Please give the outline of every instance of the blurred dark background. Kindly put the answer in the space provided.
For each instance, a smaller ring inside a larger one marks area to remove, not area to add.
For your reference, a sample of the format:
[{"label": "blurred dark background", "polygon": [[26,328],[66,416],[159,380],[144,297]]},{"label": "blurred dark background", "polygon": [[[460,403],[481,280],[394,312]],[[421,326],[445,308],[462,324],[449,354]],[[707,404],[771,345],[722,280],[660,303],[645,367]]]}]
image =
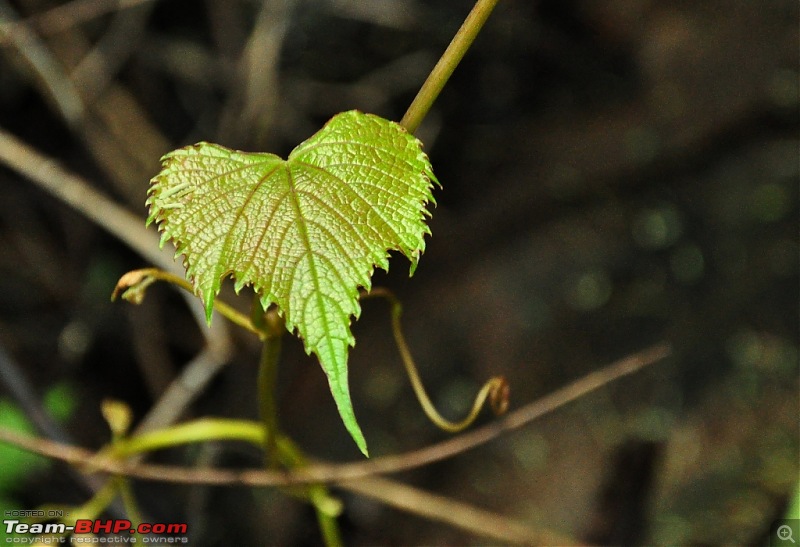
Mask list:
[{"label": "blurred dark background", "polygon": [[[376,273],[375,285],[391,286],[404,302],[404,325],[423,377],[437,404],[452,418],[464,414],[480,384],[492,374],[507,375],[515,408],[621,357],[663,340],[674,345],[671,357],[472,452],[395,478],[439,494],[590,542],[610,544],[764,544],[770,522],[784,514],[798,481],[798,77],[798,3],[794,1],[503,0],[418,132],[441,183],[426,253],[411,280],[401,257],[394,257],[390,274]],[[379,0],[86,1],[0,0],[0,127],[79,175],[144,221],[146,190],[163,153],[205,139],[236,148],[286,154],[336,112],[354,108],[398,120],[472,5],[469,1]],[[66,417],[57,433],[82,446],[98,449],[110,436],[98,408],[105,397],[124,400],[141,420],[167,386],[204,346],[204,335],[180,294],[165,286],[154,286],[141,306],[108,302],[119,275],[151,264],[122,241],[6,165],[0,165],[0,344],[5,352],[0,400],[30,411],[44,398]],[[315,545],[320,541],[310,508],[276,491],[135,484],[141,507],[152,521],[188,520],[197,545]],[[350,375],[356,411],[374,456],[412,450],[446,438],[425,419],[407,383],[392,341],[386,304],[368,300],[356,325]],[[310,454],[337,462],[360,458],[336,414],[323,373],[297,341],[286,337],[281,368],[281,422]],[[342,491],[344,539],[350,545],[483,544],[488,540]],[[228,363],[183,416],[255,417],[256,340],[231,328]],[[26,473],[0,492],[3,507],[85,503],[88,495],[79,478],[54,465]],[[213,445],[198,451],[172,451],[154,458],[161,463],[254,467],[259,454],[239,446]],[[33,388],[33,399],[9,388],[8,378],[22,379]],[[250,294],[222,296],[247,311]]]}]

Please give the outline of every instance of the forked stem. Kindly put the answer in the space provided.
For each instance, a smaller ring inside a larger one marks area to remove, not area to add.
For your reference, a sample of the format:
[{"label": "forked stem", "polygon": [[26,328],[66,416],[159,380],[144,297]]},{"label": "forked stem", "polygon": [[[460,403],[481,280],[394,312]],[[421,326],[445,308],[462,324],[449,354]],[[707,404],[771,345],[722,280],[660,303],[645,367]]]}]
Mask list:
[{"label": "forked stem", "polygon": [[417,129],[461,60],[473,42],[499,0],[477,0],[474,6],[441,57],[428,76],[400,122],[403,127],[413,134]]},{"label": "forked stem", "polygon": [[498,415],[505,413],[508,407],[509,393],[509,385],[503,376],[493,377],[484,384],[476,396],[471,410],[466,417],[457,422],[450,421],[443,417],[435,407],[425,389],[413,358],[404,336],[401,324],[402,306],[396,296],[388,289],[380,287],[374,289],[369,293],[362,293],[362,298],[369,297],[382,297],[390,303],[393,335],[406,371],[415,394],[425,414],[436,426],[445,431],[456,433],[466,429],[475,421],[487,399],[494,413]]}]

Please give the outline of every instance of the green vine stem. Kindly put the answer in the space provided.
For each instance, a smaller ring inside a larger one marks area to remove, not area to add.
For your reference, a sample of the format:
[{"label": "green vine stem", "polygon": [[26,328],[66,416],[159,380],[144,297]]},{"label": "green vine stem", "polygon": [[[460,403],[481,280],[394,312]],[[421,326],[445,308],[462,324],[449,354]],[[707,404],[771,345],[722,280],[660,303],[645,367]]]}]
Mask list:
[{"label": "green vine stem", "polygon": [[[129,520],[132,521],[132,527],[138,530],[139,525],[144,521],[136,499],[134,491],[128,478],[121,476],[115,476],[111,482],[116,482],[117,490],[122,502]],[[138,542],[143,543],[143,536],[137,532],[134,535]]]},{"label": "green vine stem", "polygon": [[[109,451],[100,451],[99,458],[109,456],[120,457],[192,442],[200,442],[217,439],[246,440],[264,449],[266,466],[270,468],[280,465],[293,469],[305,465],[302,453],[294,444],[279,434],[275,388],[282,338],[285,328],[283,320],[274,309],[263,311],[258,300],[254,299],[250,318],[219,300],[215,298],[214,309],[235,324],[258,336],[263,341],[259,364],[258,381],[258,395],[261,423],[213,419],[200,420],[128,438],[117,438]],[[314,506],[325,545],[335,547],[343,545],[336,518],[341,511],[341,503],[330,495],[326,487],[320,484],[311,485],[286,489],[290,494],[308,501]],[[119,297],[136,304],[142,301],[149,285],[157,281],[165,281],[193,293],[192,285],[183,278],[156,268],[147,268],[128,272],[121,277],[112,293],[112,301]]]},{"label": "green vine stem", "polygon": [[262,319],[258,322],[263,324],[262,330],[265,334],[262,343],[258,374],[258,393],[259,411],[264,430],[264,439],[265,461],[268,468],[277,467],[278,461],[276,441],[279,431],[277,411],[276,388],[277,374],[283,334],[285,327],[283,320],[273,308],[264,313],[258,299],[253,298],[253,315],[260,313]]},{"label": "green vine stem", "polygon": [[[268,438],[274,442],[276,462],[288,469],[297,469],[307,466],[308,462],[300,449],[289,438],[279,434],[267,434],[263,422],[218,418],[203,418],[162,429],[117,440],[111,447],[101,452],[98,457],[124,458],[147,452],[170,448],[193,443],[224,440],[237,440],[252,444],[266,451]],[[326,546],[335,547],[343,545],[337,519],[342,510],[342,503],[330,494],[327,487],[322,484],[310,484],[285,488],[287,493],[310,502],[315,510],[321,533]],[[110,504],[111,498],[105,498]]]},{"label": "green vine stem", "polygon": [[[112,444],[125,438],[130,428],[132,417],[131,409],[125,403],[111,399],[104,399],[101,405],[101,412],[112,433]],[[129,479],[123,475],[113,476],[111,481],[123,504],[124,509],[129,519],[133,524],[133,528],[137,529],[142,520],[141,513]],[[142,537],[137,533],[133,536],[141,543]]]},{"label": "green vine stem", "polygon": [[[329,494],[327,487],[322,484],[313,484],[304,488],[304,492],[315,509],[320,530],[326,546],[331,547],[337,547],[343,545],[337,519],[342,510],[341,502]],[[308,462],[300,449],[287,437],[281,437],[279,446],[284,465],[290,468],[300,468],[308,466]]]},{"label": "green vine stem", "polygon": [[[251,314],[251,322],[264,334],[258,372],[258,395],[262,435],[259,441],[264,450],[266,468],[275,468],[282,465],[289,469],[296,469],[307,465],[305,458],[299,448],[287,438],[280,435],[277,409],[276,390],[277,373],[283,335],[285,331],[285,322],[274,307],[264,312],[258,298],[253,298]],[[337,519],[342,510],[341,503],[330,495],[327,488],[319,483],[312,485],[288,488],[286,492],[308,501],[314,506],[319,526],[325,545],[329,547],[337,547],[343,545]]]},{"label": "green vine stem", "polygon": [[413,134],[417,129],[461,60],[475,39],[499,0],[478,0],[457,32],[441,57],[428,76],[400,122],[403,127]]},{"label": "green vine stem", "polygon": [[401,358],[415,394],[426,416],[440,429],[453,433],[459,432],[470,426],[478,416],[487,398],[494,413],[499,416],[507,411],[510,391],[507,381],[501,376],[493,377],[484,384],[476,396],[472,408],[466,417],[458,422],[452,422],[441,416],[433,404],[425,389],[404,336],[400,320],[402,313],[402,305],[394,294],[386,288],[380,287],[374,289],[369,293],[362,293],[362,298],[369,297],[381,297],[388,301],[391,307],[392,330]]},{"label": "green vine stem", "polygon": [[264,439],[263,425],[254,421],[217,418],[202,418],[196,420],[149,432],[135,435],[118,441],[113,444],[107,455],[116,458],[124,458],[139,454],[192,443],[227,440],[239,440],[258,446],[262,446]]},{"label": "green vine stem", "polygon": [[[263,424],[257,421],[222,418],[203,418],[159,430],[140,434],[117,441],[108,449],[101,452],[97,457],[120,459],[148,452],[166,449],[194,443],[214,441],[242,441],[261,448],[265,447],[266,439]],[[287,436],[275,435],[275,445],[279,463],[288,469],[297,469],[307,466],[308,462],[302,452]],[[306,490],[306,498],[310,499],[322,512],[329,516],[337,516],[341,511],[341,503],[330,495],[323,485],[311,484],[302,487]]]},{"label": "green vine stem", "polygon": [[[100,489],[87,502],[80,506],[46,504],[37,508],[47,514],[47,510],[61,511],[65,515],[56,519],[60,523],[74,526],[79,519],[95,520],[109,507],[118,495],[126,495],[121,493],[122,481],[127,480],[120,476],[111,479]],[[69,533],[48,533],[37,536],[36,541],[31,544],[36,546],[60,543],[68,543],[67,538]],[[35,522],[44,522],[50,517],[34,517],[29,520]],[[129,519],[135,521],[137,517],[133,517]],[[141,537],[137,540],[141,543]]]}]

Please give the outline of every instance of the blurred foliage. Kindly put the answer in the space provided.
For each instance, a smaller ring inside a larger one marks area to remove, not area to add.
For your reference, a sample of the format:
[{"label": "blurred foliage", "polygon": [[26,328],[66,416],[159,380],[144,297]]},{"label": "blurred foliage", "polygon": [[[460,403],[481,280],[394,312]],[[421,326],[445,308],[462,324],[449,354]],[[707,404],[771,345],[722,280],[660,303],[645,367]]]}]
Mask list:
[{"label": "blurred foliage", "polygon": [[[0,444],[0,505],[3,511],[30,508],[22,506],[16,495],[32,477],[41,474],[51,467],[49,459],[5,444]],[[45,392],[42,403],[44,409],[51,417],[59,422],[66,422],[73,414],[76,404],[76,393],[68,384],[55,384]],[[0,401],[0,426],[27,435],[35,436],[37,432],[21,408],[4,396]],[[0,541],[5,541],[7,536],[5,526],[0,531]]]},{"label": "blurred foliage", "polygon": [[[43,457],[2,443],[0,447],[0,459],[3,463],[0,473],[0,492],[7,493],[20,487],[31,474],[39,473],[48,467],[49,461]],[[60,422],[67,421],[73,413],[75,406],[75,391],[66,384],[59,384],[48,389],[43,398],[42,405],[46,412],[53,418]],[[35,435],[36,431],[22,410],[15,404],[6,398],[0,398],[0,426],[28,435]]]}]

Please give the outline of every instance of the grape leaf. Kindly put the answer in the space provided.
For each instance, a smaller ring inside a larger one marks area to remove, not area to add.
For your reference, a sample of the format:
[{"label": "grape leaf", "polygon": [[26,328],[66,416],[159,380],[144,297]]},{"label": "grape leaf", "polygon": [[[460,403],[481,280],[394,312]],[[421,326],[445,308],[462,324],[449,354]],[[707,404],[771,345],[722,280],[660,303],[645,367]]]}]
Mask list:
[{"label": "grape leaf", "polygon": [[367,455],[366,442],[354,416],[347,379],[348,348],[355,343],[350,327],[351,317],[359,317],[358,287],[370,290],[372,274],[376,266],[388,271],[389,250],[400,250],[411,262],[411,276],[425,247],[427,204],[434,201],[431,191],[436,179],[418,140],[397,124],[370,114],[351,111],[334,116],[320,131],[294,149],[286,160],[270,153],[246,153],[203,142],[171,152],[162,158],[162,171],[150,181],[148,225],[156,221],[162,234],[161,245],[171,239],[176,247],[176,256],[183,255],[188,278],[204,303],[208,322],[223,278],[233,275],[237,293],[244,285],[252,285],[264,308],[274,303],[285,320],[288,331],[300,334],[307,352],[316,354],[324,371],[343,422],[363,454]]}]

